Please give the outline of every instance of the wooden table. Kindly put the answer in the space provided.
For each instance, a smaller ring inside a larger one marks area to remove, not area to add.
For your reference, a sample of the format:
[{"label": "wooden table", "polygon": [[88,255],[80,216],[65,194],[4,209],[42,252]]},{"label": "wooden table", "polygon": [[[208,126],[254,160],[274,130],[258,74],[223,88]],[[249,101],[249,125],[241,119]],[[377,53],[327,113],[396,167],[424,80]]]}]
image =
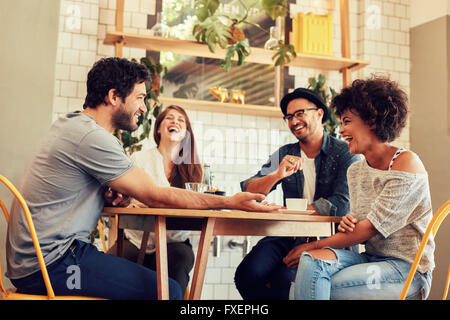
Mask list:
[{"label": "wooden table", "polygon": [[[202,210],[158,208],[128,208],[104,207],[103,216],[118,216],[117,254],[122,257],[123,249],[123,229],[132,229],[144,231],[144,238],[151,231],[155,231],[156,259],[158,286],[158,299],[169,299],[168,284],[167,251],[166,230],[201,230],[201,235],[197,253],[190,293],[190,299],[196,300],[200,299],[211,241],[213,235],[238,235],[261,236],[294,236],[315,237],[329,236],[334,233],[334,224],[340,221],[341,217],[332,217],[304,214],[282,213],[249,212],[237,210]],[[146,239],[143,239],[140,255],[142,258],[145,252]]]}]

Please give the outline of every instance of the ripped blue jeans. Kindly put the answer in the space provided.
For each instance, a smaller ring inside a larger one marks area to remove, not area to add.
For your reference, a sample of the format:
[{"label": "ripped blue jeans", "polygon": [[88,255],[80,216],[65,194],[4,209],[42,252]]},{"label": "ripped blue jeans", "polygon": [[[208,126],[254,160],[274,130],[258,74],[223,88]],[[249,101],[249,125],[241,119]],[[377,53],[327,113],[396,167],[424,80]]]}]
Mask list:
[{"label": "ripped blue jeans", "polygon": [[[301,300],[368,300],[372,299],[387,300],[394,300],[399,298],[410,269],[411,264],[399,259],[373,256],[364,253],[360,254],[347,250],[326,248],[331,250],[336,254],[337,260],[327,260],[315,259],[307,252],[303,252],[300,258],[295,281],[291,286],[290,299]],[[423,274],[417,271],[405,299],[426,299],[430,290],[432,277],[430,271]]]}]

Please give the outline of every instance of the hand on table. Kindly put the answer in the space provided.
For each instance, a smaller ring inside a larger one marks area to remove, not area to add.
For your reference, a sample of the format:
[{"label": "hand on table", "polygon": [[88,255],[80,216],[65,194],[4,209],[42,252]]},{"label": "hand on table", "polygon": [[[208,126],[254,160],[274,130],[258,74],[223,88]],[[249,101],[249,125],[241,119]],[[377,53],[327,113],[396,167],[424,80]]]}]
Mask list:
[{"label": "hand on table", "polygon": [[240,192],[230,197],[230,208],[235,209],[247,211],[275,212],[282,208],[282,206],[275,204],[270,204],[265,201],[260,203],[256,201],[262,201],[265,199],[265,195],[246,192]]}]

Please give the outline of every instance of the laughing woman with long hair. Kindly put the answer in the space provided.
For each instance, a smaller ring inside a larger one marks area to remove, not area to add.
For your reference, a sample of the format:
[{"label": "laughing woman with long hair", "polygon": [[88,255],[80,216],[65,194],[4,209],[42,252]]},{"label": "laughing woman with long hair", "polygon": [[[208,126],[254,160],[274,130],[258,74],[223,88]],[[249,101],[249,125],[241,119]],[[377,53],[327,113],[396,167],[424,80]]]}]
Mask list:
[{"label": "laughing woman with long hair", "polygon": [[[172,105],[162,111],[156,119],[154,127],[154,139],[157,147],[136,152],[131,155],[131,159],[148,174],[152,177],[157,184],[164,187],[173,186],[171,187],[185,188],[185,182],[200,182],[202,178],[202,168],[198,158],[194,136],[190,121],[184,109],[178,106]],[[173,231],[167,231],[168,276],[177,281],[180,285],[184,293],[189,281],[189,274],[194,264],[194,254],[188,238],[190,231]],[[139,250],[141,243],[143,232],[134,230],[125,230],[124,257],[132,261],[137,261]],[[151,232],[149,238],[143,265],[156,271],[155,240],[155,234]],[[133,199],[130,206],[144,206]],[[108,251],[115,252],[115,245]]]}]

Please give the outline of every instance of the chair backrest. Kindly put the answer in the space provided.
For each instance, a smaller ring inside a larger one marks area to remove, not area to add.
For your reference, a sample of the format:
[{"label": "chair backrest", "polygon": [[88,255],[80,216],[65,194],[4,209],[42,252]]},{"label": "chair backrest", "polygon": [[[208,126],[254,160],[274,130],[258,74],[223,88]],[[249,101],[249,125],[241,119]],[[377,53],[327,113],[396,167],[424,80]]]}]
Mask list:
[{"label": "chair backrest", "polygon": [[[450,212],[450,199],[443,204],[435,214],[429,224],[424,235],[412,265],[408,276],[399,299],[404,300],[408,291],[414,276],[417,270],[418,265],[421,259],[426,245],[431,234],[435,236],[441,224],[445,218]],[[447,295],[449,282],[450,268],[449,269],[449,274],[446,282],[444,295],[443,299],[445,300]]]},{"label": "chair backrest", "polygon": [[[22,208],[29,228],[30,233],[36,253],[42,274],[47,291],[47,295],[49,299],[55,298],[55,294],[51,285],[50,280],[44,260],[35,229],[29,209],[24,199],[20,193],[8,179],[0,174],[0,180],[13,194],[18,201]],[[9,222],[9,215],[3,202],[1,206],[6,218],[7,222]],[[3,284],[2,282],[1,287],[2,291],[4,291]]]},{"label": "chair backrest", "polygon": [[0,198],[0,206],[3,212],[7,223],[9,222],[9,214],[7,209],[3,201]]},{"label": "chair backrest", "polygon": [[[5,219],[8,225],[9,218],[9,214],[7,209],[3,201],[0,198],[0,206],[4,214],[5,218]],[[3,275],[1,267],[1,262],[0,264],[0,287],[1,295],[6,295],[6,290],[3,283],[2,277]]]},{"label": "chair backrest", "polygon": [[103,226],[101,218],[98,220],[97,227],[99,231],[100,237],[102,244],[103,250],[106,254],[107,250],[107,249],[105,237],[103,229]]}]

